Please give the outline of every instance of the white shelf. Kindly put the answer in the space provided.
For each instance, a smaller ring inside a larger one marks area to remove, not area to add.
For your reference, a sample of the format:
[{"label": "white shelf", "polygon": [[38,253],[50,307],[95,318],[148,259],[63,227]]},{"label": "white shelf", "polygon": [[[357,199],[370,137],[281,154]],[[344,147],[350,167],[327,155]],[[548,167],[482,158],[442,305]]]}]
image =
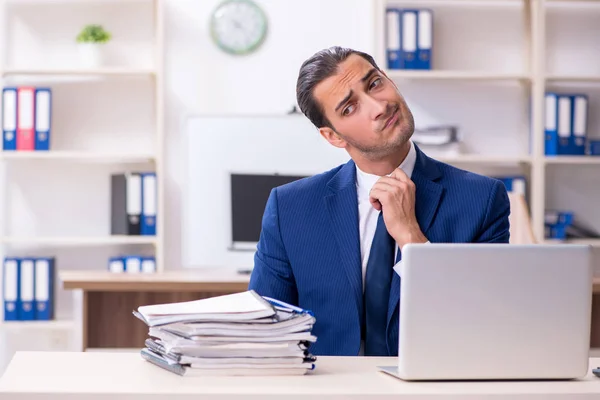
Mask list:
[{"label": "white shelf", "polygon": [[555,82],[576,83],[596,83],[596,82],[600,83],[600,75],[569,75],[554,74],[545,76],[548,82]]},{"label": "white shelf", "polygon": [[548,239],[544,240],[544,243],[549,244],[572,244],[589,245],[595,247],[600,247],[600,239],[593,239],[589,238],[591,239],[568,239],[564,240],[554,239]]},{"label": "white shelf", "polygon": [[546,156],[543,161],[547,164],[581,165],[600,165],[600,156],[557,156],[553,157],[551,156]]},{"label": "white shelf", "polygon": [[0,160],[12,161],[27,160],[50,160],[76,162],[88,162],[92,163],[99,162],[122,163],[142,163],[153,162],[156,156],[149,154],[125,154],[113,153],[115,154],[72,151],[51,151],[4,151],[0,152]]},{"label": "white shelf", "polygon": [[527,82],[532,78],[526,74],[500,73],[478,71],[424,70],[403,70],[387,69],[386,74],[392,79],[412,79],[435,80],[454,80],[477,81],[516,81]]},{"label": "white shelf", "polygon": [[440,161],[451,164],[455,163],[460,164],[494,165],[503,165],[526,164],[530,164],[532,160],[530,156],[517,156],[513,157],[509,156],[490,156],[484,155],[462,154],[464,155],[448,156],[439,156],[434,158]]},{"label": "white shelf", "polygon": [[28,237],[22,237],[10,236],[0,237],[0,243],[4,244],[21,245],[38,245],[61,246],[92,246],[115,245],[149,244],[153,245],[157,243],[157,238],[154,236],[146,236],[106,235],[108,236],[88,237],[67,236],[63,237],[38,237],[34,236]]},{"label": "white shelf", "polygon": [[112,77],[110,76],[149,77],[154,76],[156,72],[154,69],[126,68],[120,68],[117,67],[113,68],[85,69],[80,68],[54,69],[34,68],[30,69],[26,68],[8,68],[1,71],[2,76],[30,76],[34,77],[39,76],[67,76],[72,78],[81,77],[90,77],[99,76]]},{"label": "white shelf", "polygon": [[525,0],[414,0],[410,1],[402,0],[387,0],[387,3],[391,5],[404,5],[408,3],[414,4],[418,3],[426,7],[429,6],[448,6],[467,7],[471,8],[478,7],[521,7]]},{"label": "white shelf", "polygon": [[35,320],[33,321],[0,321],[0,330],[6,329],[17,330],[25,329],[29,331],[34,329],[41,330],[70,330],[76,328],[75,321],[71,320],[59,320],[39,321]]}]

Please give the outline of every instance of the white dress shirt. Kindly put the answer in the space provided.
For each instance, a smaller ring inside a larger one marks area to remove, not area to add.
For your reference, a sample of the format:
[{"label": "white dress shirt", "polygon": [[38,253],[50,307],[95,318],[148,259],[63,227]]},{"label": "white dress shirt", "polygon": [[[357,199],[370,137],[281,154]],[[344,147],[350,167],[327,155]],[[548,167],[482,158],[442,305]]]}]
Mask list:
[{"label": "white dress shirt", "polygon": [[[356,183],[358,199],[359,226],[359,230],[361,249],[362,273],[363,290],[364,292],[366,270],[372,242],[375,232],[380,211],[376,210],[371,204],[369,200],[369,192],[380,176],[369,174],[356,167]],[[399,166],[406,174],[410,179],[411,177],[417,158],[415,147],[411,140],[411,146],[409,151],[403,162]],[[396,246],[396,255],[398,250],[398,246]]]}]

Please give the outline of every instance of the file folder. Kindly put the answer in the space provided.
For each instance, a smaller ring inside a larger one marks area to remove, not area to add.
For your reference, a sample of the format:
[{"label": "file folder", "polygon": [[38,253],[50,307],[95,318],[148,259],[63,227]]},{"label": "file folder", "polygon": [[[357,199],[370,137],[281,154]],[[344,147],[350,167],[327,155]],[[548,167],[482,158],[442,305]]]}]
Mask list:
[{"label": "file folder", "polygon": [[117,174],[111,176],[111,233],[114,235],[140,235],[140,223],[142,208],[142,188],[141,175],[138,173],[128,173],[126,174]]},{"label": "file folder", "polygon": [[401,10],[394,8],[388,8],[386,11],[386,51],[388,67],[390,69],[402,69],[402,64],[401,44],[400,41],[401,37],[400,26]]},{"label": "file folder", "polygon": [[140,231],[142,235],[156,235],[157,205],[157,186],[156,173],[145,173],[141,175],[142,177],[142,190],[143,194],[142,201],[142,213]]},{"label": "file folder", "polygon": [[35,264],[34,259],[28,258],[21,259],[20,272],[20,301],[21,307],[19,311],[19,320],[34,320],[35,318],[34,298],[35,290]]},{"label": "file folder", "polygon": [[151,273],[156,272],[156,262],[154,257],[142,257],[141,262],[141,271],[144,273]]},{"label": "file folder", "polygon": [[35,261],[35,320],[52,320],[54,317],[54,300],[55,268],[55,262],[54,258],[37,258]]},{"label": "file folder", "polygon": [[557,154],[562,155],[567,155],[571,153],[571,146],[572,124],[571,120],[572,116],[572,100],[570,96],[566,95],[558,95],[558,143]]},{"label": "file folder", "polygon": [[36,88],[35,93],[35,150],[39,150],[46,151],[50,149],[51,121],[51,90],[48,88]]},{"label": "file folder", "polygon": [[116,273],[120,273],[125,272],[125,268],[124,259],[121,257],[112,257],[110,258],[109,259],[109,263],[108,268],[110,272]]},{"label": "file folder", "polygon": [[545,96],[545,155],[558,155],[558,95],[555,93],[546,93]]},{"label": "file folder", "polygon": [[417,23],[418,33],[417,38],[418,46],[417,68],[424,70],[431,70],[431,62],[433,39],[433,12],[429,9],[420,9],[418,12],[418,19]]},{"label": "file folder", "polygon": [[16,258],[5,258],[3,272],[3,292],[4,314],[4,321],[14,321],[19,320],[19,312],[20,306],[19,299],[20,283],[19,285],[20,260]]},{"label": "file folder", "polygon": [[507,192],[519,194],[526,196],[526,182],[525,177],[521,176],[504,176],[499,178],[504,184],[506,188]]},{"label": "file folder", "polygon": [[586,151],[587,127],[588,96],[582,94],[578,94],[571,97],[572,107],[572,116],[573,123],[570,141],[570,154],[575,155],[585,155]]},{"label": "file folder", "polygon": [[2,96],[2,120],[3,130],[2,128],[3,136],[3,150],[8,151],[13,151],[17,149],[17,113],[18,109],[17,94],[17,87],[7,87],[3,89]]},{"label": "file folder", "polygon": [[417,16],[418,10],[403,10],[401,16],[402,14],[401,34],[402,48],[401,52],[403,61],[402,65],[404,69],[418,69],[417,52]]},{"label": "file folder", "polygon": [[141,257],[137,256],[128,256],[126,257],[125,258],[125,269],[127,273],[131,273],[136,274],[141,272]]},{"label": "file folder", "polygon": [[19,87],[17,90],[18,109],[17,110],[17,150],[26,151],[33,151],[35,147],[34,131],[35,101],[35,89],[32,87]]},{"label": "file folder", "polygon": [[591,155],[592,156],[596,156],[600,155],[600,140],[588,140],[587,150],[587,154]]}]

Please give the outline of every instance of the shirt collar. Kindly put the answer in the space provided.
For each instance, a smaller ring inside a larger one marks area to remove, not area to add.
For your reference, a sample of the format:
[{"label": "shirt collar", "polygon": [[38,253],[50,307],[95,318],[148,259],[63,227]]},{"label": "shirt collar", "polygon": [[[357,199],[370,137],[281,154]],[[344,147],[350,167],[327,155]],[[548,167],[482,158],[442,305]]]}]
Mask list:
[{"label": "shirt collar", "polygon": [[[356,165],[356,179],[357,187],[360,193],[369,193],[371,189],[380,177],[380,176],[375,175],[367,173],[361,170]],[[405,173],[410,179],[416,163],[417,153],[414,144],[411,140],[409,152],[403,161],[399,166]]]}]

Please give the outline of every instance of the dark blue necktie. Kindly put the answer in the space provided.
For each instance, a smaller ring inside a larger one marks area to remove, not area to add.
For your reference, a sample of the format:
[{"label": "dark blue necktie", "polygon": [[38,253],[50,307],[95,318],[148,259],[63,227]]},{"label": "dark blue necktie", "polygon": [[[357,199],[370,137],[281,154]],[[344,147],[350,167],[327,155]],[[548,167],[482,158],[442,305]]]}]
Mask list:
[{"label": "dark blue necktie", "polygon": [[394,264],[395,241],[387,231],[382,213],[380,211],[366,269],[364,298],[365,314],[365,356],[388,356],[386,337],[387,315],[389,296]]}]

